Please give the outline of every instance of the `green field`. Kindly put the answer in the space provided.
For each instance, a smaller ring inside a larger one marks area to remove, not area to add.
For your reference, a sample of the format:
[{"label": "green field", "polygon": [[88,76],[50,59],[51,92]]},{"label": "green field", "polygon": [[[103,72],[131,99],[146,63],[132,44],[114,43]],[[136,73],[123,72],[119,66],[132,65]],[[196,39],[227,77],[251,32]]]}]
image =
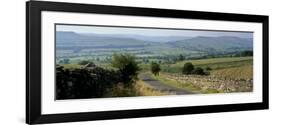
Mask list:
[{"label": "green field", "polygon": [[207,59],[191,60],[187,60],[179,62],[178,62],[175,64],[166,64],[162,65],[162,71],[167,72],[173,73],[177,73],[181,72],[183,66],[186,62],[190,62],[196,67],[206,68],[208,67],[212,69],[212,71],[211,72],[215,70],[231,68],[245,66],[251,65],[253,64],[253,60],[252,57],[227,57],[225,58],[215,58]]},{"label": "green field", "polygon": [[245,79],[243,80],[253,79],[253,66],[251,65],[247,65],[243,66],[230,68],[221,69],[217,70],[211,72],[211,75],[219,78],[234,79]]},{"label": "green field", "polygon": [[[206,59],[188,60],[176,62],[175,64],[167,64],[165,63],[161,64],[161,68],[163,72],[178,73],[180,73],[182,70],[183,65],[187,62],[191,62],[195,67],[199,67],[206,68],[208,67],[212,69],[213,70],[217,70],[231,68],[246,66],[252,66],[253,64],[253,58],[251,57],[226,57],[222,58],[214,58]],[[145,71],[149,71],[150,69],[150,64],[140,64],[142,69]]]},{"label": "green field", "polygon": [[[189,60],[179,61],[174,64],[167,64],[165,63],[161,64],[161,70],[162,72],[175,73],[181,73],[183,65],[188,62],[190,62],[196,67],[200,67],[205,69],[208,67],[213,69],[209,71],[211,76],[214,76],[220,78],[241,79],[252,79],[253,75],[253,58],[251,57],[225,57],[223,58],[215,58],[205,59]],[[148,64],[140,63],[141,71],[141,72],[145,72],[150,71],[150,64]],[[80,68],[83,66],[75,63],[70,63],[72,64],[64,64],[63,66],[70,69],[73,68]],[[100,63],[94,63],[97,65],[104,68],[108,69],[112,69],[112,68],[111,64],[107,63],[102,64]],[[153,60],[151,61],[155,61],[157,60]]]},{"label": "green field", "polygon": [[[214,58],[210,59],[188,60],[182,61],[175,64],[167,65],[162,66],[162,71],[159,76],[152,76],[156,79],[160,81],[165,84],[176,87],[181,88],[187,89],[197,93],[219,93],[224,92],[222,93],[229,92],[245,92],[252,91],[253,67],[253,61],[252,57],[228,57],[226,58]],[[185,75],[181,73],[181,69],[186,62],[191,62],[196,67],[200,67],[204,68],[209,67],[213,70],[209,70],[209,75],[205,75],[201,76],[197,75]]]}]

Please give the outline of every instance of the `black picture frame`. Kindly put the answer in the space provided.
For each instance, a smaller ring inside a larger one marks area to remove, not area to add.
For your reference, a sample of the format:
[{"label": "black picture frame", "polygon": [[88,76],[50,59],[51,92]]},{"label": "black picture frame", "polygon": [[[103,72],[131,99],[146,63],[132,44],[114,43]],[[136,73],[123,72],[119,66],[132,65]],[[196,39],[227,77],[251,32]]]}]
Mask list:
[{"label": "black picture frame", "polygon": [[[161,116],[190,114],[207,113],[220,112],[241,111],[248,110],[269,109],[269,77],[269,63],[268,51],[269,47],[269,21],[268,16],[260,15],[234,14],[227,13],[205,12],[194,11],[174,10],[162,9],[146,8],[128,7],[97,5],[70,3],[55,2],[29,1],[26,4],[26,123],[30,124],[51,123],[80,121],[97,120],[113,119]],[[185,19],[205,19],[209,20],[232,21],[251,22],[262,23],[262,37],[263,53],[262,57],[263,61],[263,68],[262,66],[263,74],[262,89],[263,97],[262,102],[258,103],[224,104],[226,105],[212,105],[184,107],[155,108],[151,109],[124,110],[116,111],[107,111],[79,113],[55,114],[51,114],[45,115],[41,113],[41,39],[41,11],[77,12],[82,13],[96,13],[103,14],[126,15],[158,17],[180,18]]]}]

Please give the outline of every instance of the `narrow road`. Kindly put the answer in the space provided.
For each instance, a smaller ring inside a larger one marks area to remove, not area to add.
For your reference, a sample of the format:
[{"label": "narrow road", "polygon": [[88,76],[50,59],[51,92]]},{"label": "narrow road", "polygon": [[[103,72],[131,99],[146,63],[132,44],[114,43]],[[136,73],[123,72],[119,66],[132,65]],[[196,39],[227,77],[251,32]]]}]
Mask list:
[{"label": "narrow road", "polygon": [[178,88],[171,86],[165,84],[160,81],[157,80],[153,78],[148,74],[140,74],[139,78],[145,82],[146,83],[153,87],[154,89],[164,92],[176,93],[174,94],[179,95],[192,94],[196,94],[192,92],[187,90]]}]

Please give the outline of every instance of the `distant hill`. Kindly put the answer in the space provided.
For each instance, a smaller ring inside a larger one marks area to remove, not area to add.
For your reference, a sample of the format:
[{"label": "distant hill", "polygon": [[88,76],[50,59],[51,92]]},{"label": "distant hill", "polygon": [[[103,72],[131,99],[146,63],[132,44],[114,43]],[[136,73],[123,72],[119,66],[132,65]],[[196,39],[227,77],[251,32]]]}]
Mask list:
[{"label": "distant hill", "polygon": [[192,52],[213,54],[220,53],[238,52],[248,50],[253,50],[253,39],[249,38],[243,38],[230,36],[212,37],[200,36],[196,37],[174,36],[146,36],[127,34],[129,35],[119,34],[81,34],[73,32],[65,32],[59,31],[61,32],[56,32],[56,46],[57,50],[70,50],[78,53],[82,50],[86,49],[103,48],[108,50],[109,52],[110,48],[119,49],[130,48],[133,53],[134,48],[142,51],[138,53],[152,53],[155,55],[162,55],[163,53],[170,54],[176,53],[177,54],[182,53],[186,54]]},{"label": "distant hill", "polygon": [[57,32],[56,35],[56,46],[62,48],[67,47],[105,47],[109,46],[113,47],[132,46],[144,46],[152,44],[152,43],[141,40],[133,39],[134,38],[115,37],[106,36],[95,34],[97,35],[91,34],[93,35],[80,34],[73,32]]},{"label": "distant hill", "polygon": [[197,51],[210,52],[228,52],[235,51],[252,50],[253,46],[253,40],[250,38],[244,38],[228,36],[216,37],[210,37],[198,36],[200,37],[195,37],[190,39],[182,40],[174,42],[170,42],[166,43],[176,48],[183,48],[189,50]]},{"label": "distant hill", "polygon": [[157,42],[162,43],[175,41],[187,39],[191,38],[192,37],[182,36],[146,36],[142,35],[128,34],[86,34],[84,35],[93,36],[101,36],[105,37],[120,38],[120,37],[123,38],[128,38],[142,40],[142,41]]}]

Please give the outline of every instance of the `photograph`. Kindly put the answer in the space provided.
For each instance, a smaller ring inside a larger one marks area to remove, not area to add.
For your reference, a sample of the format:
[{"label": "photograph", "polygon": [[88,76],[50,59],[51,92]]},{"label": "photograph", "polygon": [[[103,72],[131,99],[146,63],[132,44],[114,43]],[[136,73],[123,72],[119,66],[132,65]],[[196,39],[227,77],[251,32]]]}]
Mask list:
[{"label": "photograph", "polygon": [[233,13],[225,11],[215,11],[179,9],[173,9],[126,6],[79,3],[40,1],[27,1],[26,6],[26,41],[25,45],[26,83],[25,87],[26,124],[39,124],[86,121],[168,116],[256,110],[269,110],[269,16],[262,14]]},{"label": "photograph", "polygon": [[253,92],[253,32],[243,31],[233,31],[198,29],[189,29],[154,27],[140,27],[118,26],[95,25],[73,24],[55,24],[55,78],[55,100],[76,99],[106,98],[121,97],[156,96],[180,95],[203,94],[230,93]]}]

